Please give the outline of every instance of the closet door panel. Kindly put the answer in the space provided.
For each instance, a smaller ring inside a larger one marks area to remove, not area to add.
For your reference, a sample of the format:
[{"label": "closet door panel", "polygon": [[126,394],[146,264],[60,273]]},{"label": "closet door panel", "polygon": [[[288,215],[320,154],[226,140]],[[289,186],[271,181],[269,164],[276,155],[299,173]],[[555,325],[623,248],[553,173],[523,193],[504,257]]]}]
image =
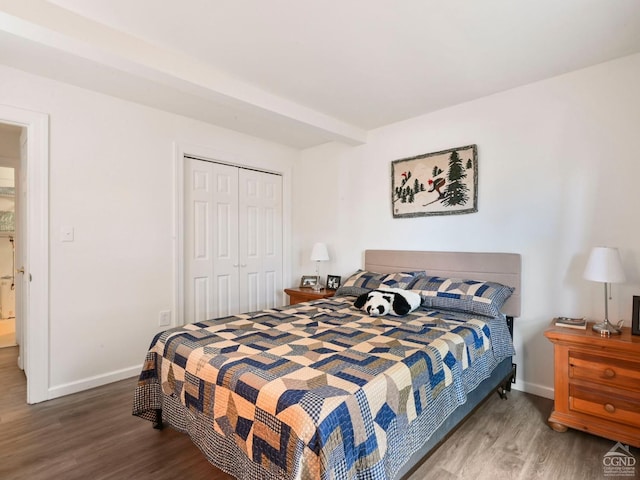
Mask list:
[{"label": "closet door panel", "polygon": [[211,267],[214,279],[212,287],[212,314],[210,318],[215,318],[240,313],[238,283],[239,279],[238,268],[238,168],[227,165],[212,163],[215,189],[211,200],[214,204],[212,224],[214,225],[214,232],[212,236],[214,257]]},{"label": "closet door panel", "polygon": [[237,184],[238,173],[237,168],[213,163],[213,167],[216,185],[215,191],[213,197],[216,206],[215,221],[215,231],[216,261],[225,262],[231,262],[231,267],[236,262],[238,250],[237,247],[237,229],[238,201],[237,197],[238,193]]},{"label": "closet door panel", "polygon": [[239,236],[240,242],[239,246],[240,270],[240,308],[244,311],[255,311],[263,308],[264,301],[262,297],[261,278],[262,265],[260,248],[262,236],[261,229],[260,212],[261,208],[260,201],[260,185],[259,181],[262,173],[243,169],[239,173]]},{"label": "closet door panel", "polygon": [[265,308],[273,308],[282,305],[282,300],[279,294],[282,289],[282,286],[280,281],[280,277],[278,273],[274,271],[267,271],[264,276],[265,278]]},{"label": "closet door panel", "polygon": [[208,319],[210,308],[210,294],[209,296],[210,288],[210,281],[209,277],[206,276],[202,277],[195,277],[193,280],[193,322],[200,322]]},{"label": "closet door panel", "polygon": [[193,203],[193,259],[196,260],[207,261],[209,258],[209,237],[210,233],[209,216],[208,208],[210,204],[206,201],[194,200]]},{"label": "closet door panel", "polygon": [[240,290],[241,308],[248,311],[274,307],[282,305],[281,291],[282,287],[282,180],[280,176],[266,173],[242,169],[239,176],[240,222]]},{"label": "closet door panel", "polygon": [[213,310],[216,313],[210,318],[216,318],[231,315],[234,313],[239,313],[238,297],[237,293],[238,289],[238,277],[237,271],[230,275],[216,275],[216,293],[214,297],[217,304]]},{"label": "closet door panel", "polygon": [[185,273],[185,318],[189,322],[197,321],[206,317],[209,312],[208,304],[210,285],[213,279],[209,268],[212,262],[210,247],[211,220],[209,211],[211,190],[212,172],[211,168],[206,164],[185,162],[185,181],[185,237],[184,241]]},{"label": "closet door panel", "polygon": [[247,272],[245,279],[245,285],[246,291],[243,297],[246,302],[242,310],[249,312],[264,309],[259,302],[261,297],[260,287],[261,282],[261,278],[260,272]]},{"label": "closet door panel", "polygon": [[282,281],[283,259],[283,243],[282,232],[283,228],[282,213],[283,208],[282,201],[282,176],[266,175],[263,178],[263,206],[261,214],[264,226],[263,252],[262,269],[264,281],[264,295],[265,301],[264,308],[272,308],[283,305],[283,286]]},{"label": "closet door panel", "polygon": [[185,256],[185,322],[189,323],[239,313],[238,264],[238,169],[230,166],[185,158],[185,230],[184,234]]}]

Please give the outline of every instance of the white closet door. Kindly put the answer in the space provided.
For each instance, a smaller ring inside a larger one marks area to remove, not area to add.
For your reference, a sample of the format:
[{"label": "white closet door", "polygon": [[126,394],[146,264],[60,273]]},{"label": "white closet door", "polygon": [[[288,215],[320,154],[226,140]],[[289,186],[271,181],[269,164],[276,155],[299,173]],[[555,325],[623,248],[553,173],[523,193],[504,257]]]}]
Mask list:
[{"label": "white closet door", "polygon": [[185,322],[190,323],[239,313],[238,231],[238,168],[215,163],[185,158],[185,230],[184,234],[185,256],[185,286],[184,290],[185,306]]},{"label": "white closet door", "polygon": [[239,178],[239,197],[240,281],[240,311],[249,312],[282,305],[282,176],[244,169],[240,169]]}]

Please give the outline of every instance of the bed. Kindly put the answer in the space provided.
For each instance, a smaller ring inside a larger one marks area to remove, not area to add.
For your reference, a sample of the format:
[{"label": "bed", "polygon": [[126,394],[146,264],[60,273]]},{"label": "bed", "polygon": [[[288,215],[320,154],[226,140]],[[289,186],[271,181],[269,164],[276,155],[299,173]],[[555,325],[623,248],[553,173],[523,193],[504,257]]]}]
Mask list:
[{"label": "bed", "polygon": [[[363,269],[348,279],[335,297],[186,325],[161,332],[152,341],[135,391],[133,414],[152,422],[157,428],[167,425],[188,435],[212,464],[240,479],[392,479],[404,477],[485,399],[497,390],[503,397],[515,375],[511,337],[514,318],[520,315],[520,256],[516,254],[366,250]],[[378,287],[400,287],[421,293],[421,307],[404,317],[370,317],[352,305],[359,292]]]}]

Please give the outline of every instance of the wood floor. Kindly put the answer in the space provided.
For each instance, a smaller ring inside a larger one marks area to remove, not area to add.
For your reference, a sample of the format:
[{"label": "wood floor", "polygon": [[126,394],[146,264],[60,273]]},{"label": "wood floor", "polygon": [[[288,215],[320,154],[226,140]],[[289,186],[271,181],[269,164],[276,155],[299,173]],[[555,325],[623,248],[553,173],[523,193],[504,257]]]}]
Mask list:
[{"label": "wood floor", "polygon": [[5,348],[9,346],[16,346],[15,318],[0,318],[0,348]]},{"label": "wood floor", "polygon": [[[100,480],[104,479],[119,480],[216,480],[233,478],[212,467],[187,437],[168,428],[162,431],[153,430],[150,423],[131,415],[132,395],[136,380],[130,379],[77,394],[30,406],[25,403],[26,385],[23,373],[16,366],[17,347],[0,349],[0,480]],[[615,442],[571,430],[565,433],[553,432],[545,423],[553,404],[550,400],[519,392],[513,391],[505,401],[494,395],[482,406],[428,459],[410,476],[411,480],[430,480],[471,479],[475,480],[532,479],[613,479],[603,475],[602,458]],[[632,452],[640,464],[640,451],[632,448]]]}]

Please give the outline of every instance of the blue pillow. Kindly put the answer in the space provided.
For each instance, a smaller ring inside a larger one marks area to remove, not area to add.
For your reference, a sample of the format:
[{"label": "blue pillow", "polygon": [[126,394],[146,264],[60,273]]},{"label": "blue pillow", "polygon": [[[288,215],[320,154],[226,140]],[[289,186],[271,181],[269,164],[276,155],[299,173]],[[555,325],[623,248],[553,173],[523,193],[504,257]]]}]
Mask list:
[{"label": "blue pillow", "polygon": [[431,308],[440,308],[492,317],[499,316],[502,307],[514,290],[513,288],[495,282],[437,277],[418,278],[409,288],[422,296],[422,307]]},{"label": "blue pillow", "polygon": [[340,286],[336,292],[335,296],[346,296],[344,295],[358,296],[380,287],[407,289],[417,278],[426,276],[425,271],[402,272],[390,273],[386,274],[367,271],[359,269],[352,275]]}]

